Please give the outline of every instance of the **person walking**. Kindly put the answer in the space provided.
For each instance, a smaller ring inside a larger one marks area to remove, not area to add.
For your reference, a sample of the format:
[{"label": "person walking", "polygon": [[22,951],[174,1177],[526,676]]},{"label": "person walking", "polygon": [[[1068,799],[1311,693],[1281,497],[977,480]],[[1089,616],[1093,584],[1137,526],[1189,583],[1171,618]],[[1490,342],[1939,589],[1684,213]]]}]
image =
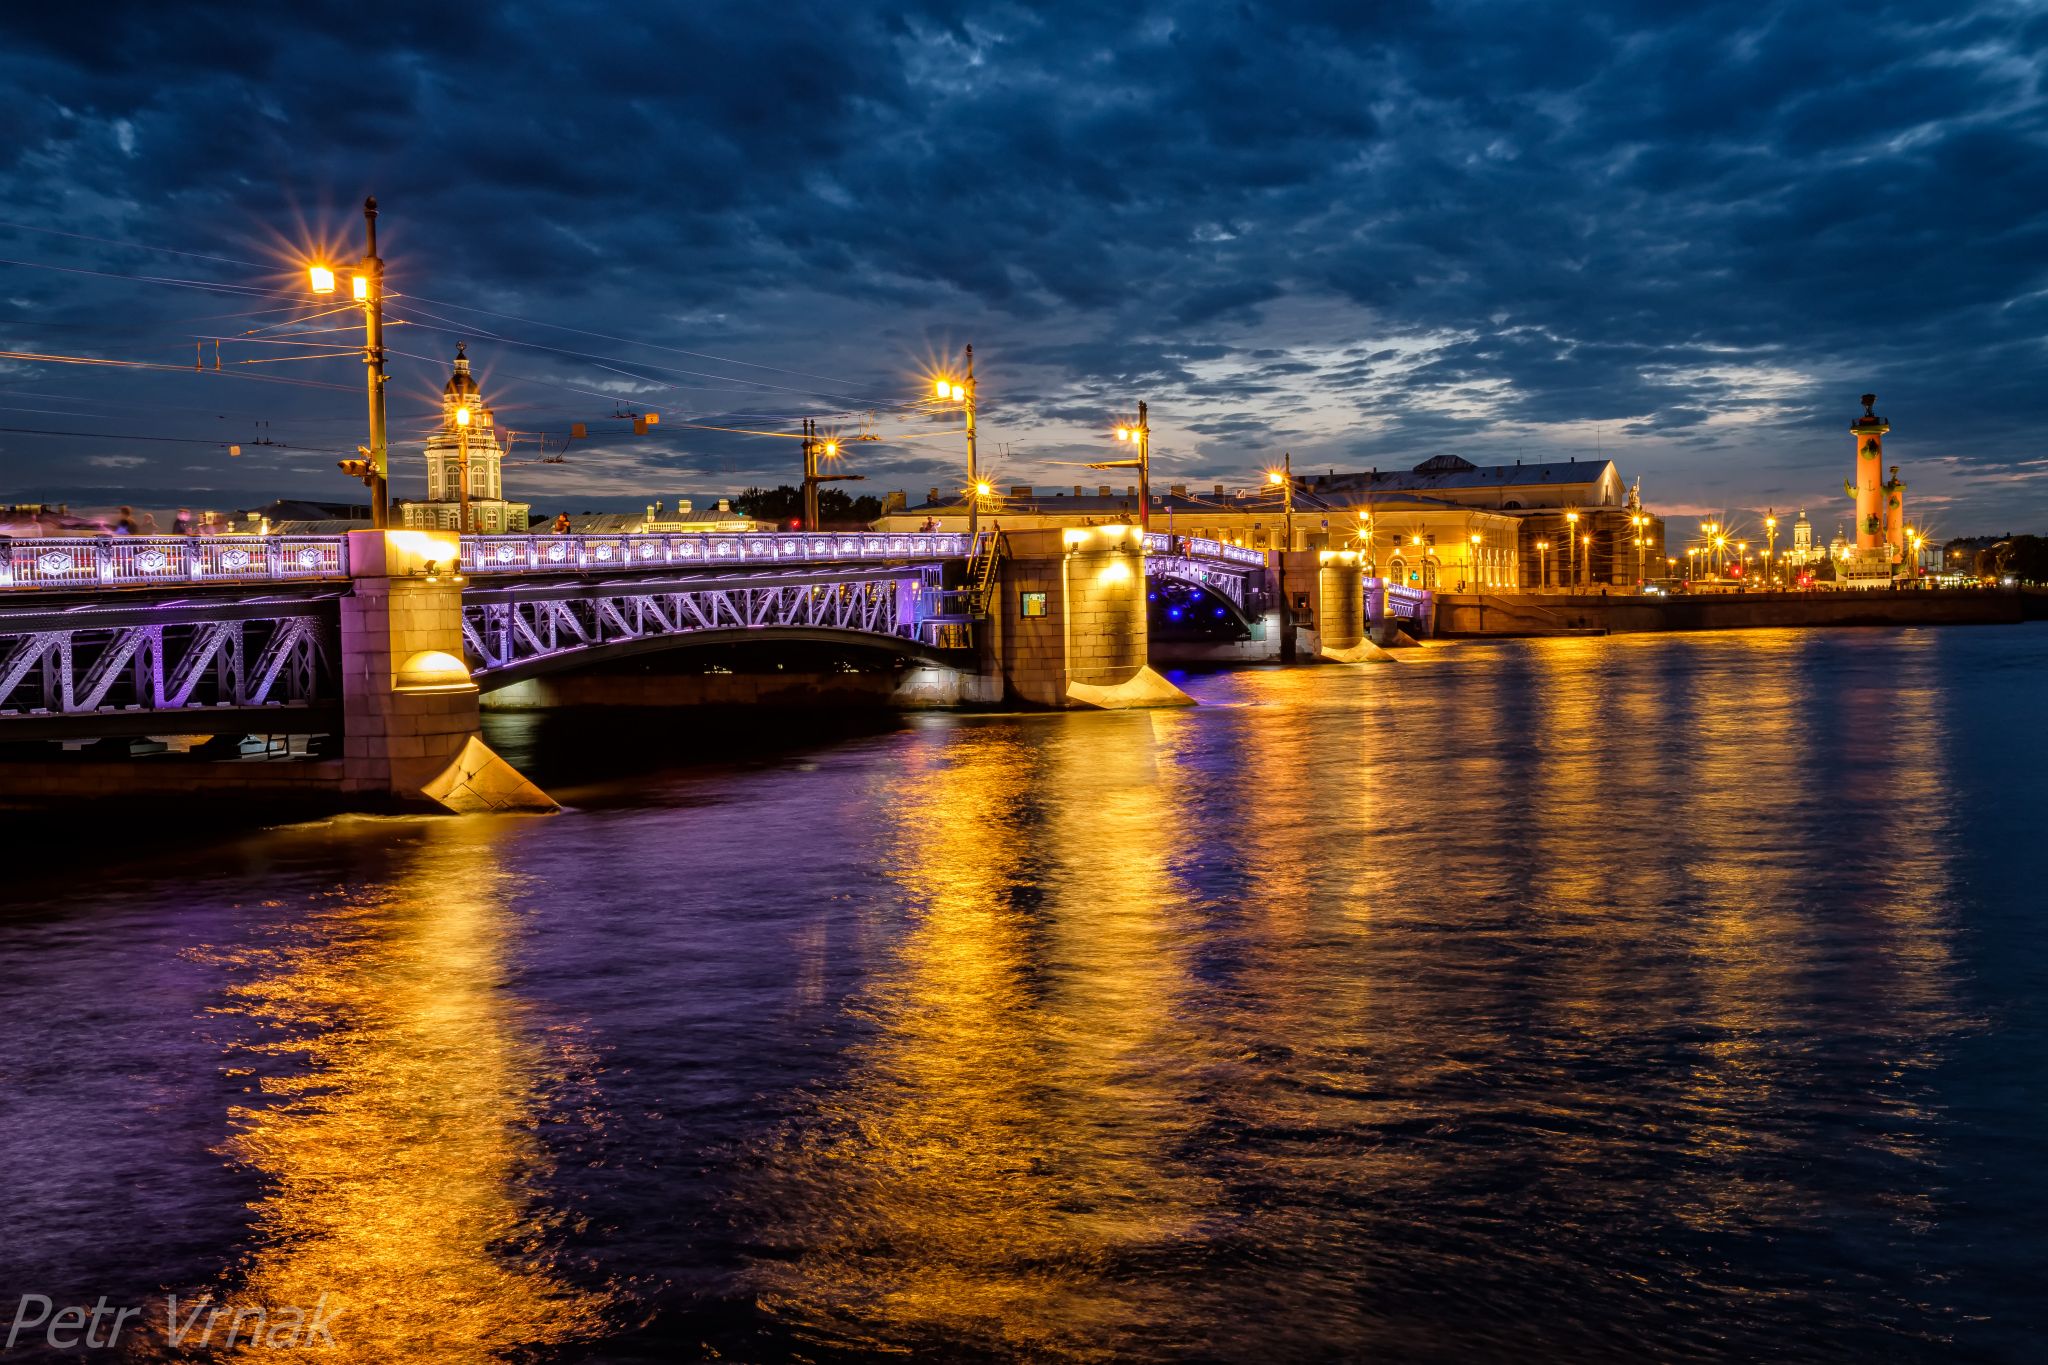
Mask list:
[{"label": "person walking", "polygon": [[112,528],[112,535],[132,535],[136,533],[137,529],[132,507],[123,504],[118,510],[118,516]]},{"label": "person walking", "polygon": [[180,508],[176,514],[172,527],[172,534],[179,536],[189,536],[193,531],[192,514],[189,508]]},{"label": "person walking", "polygon": [[552,525],[552,533],[558,535],[569,534],[571,530],[571,523],[568,515],[565,511],[558,514]]}]

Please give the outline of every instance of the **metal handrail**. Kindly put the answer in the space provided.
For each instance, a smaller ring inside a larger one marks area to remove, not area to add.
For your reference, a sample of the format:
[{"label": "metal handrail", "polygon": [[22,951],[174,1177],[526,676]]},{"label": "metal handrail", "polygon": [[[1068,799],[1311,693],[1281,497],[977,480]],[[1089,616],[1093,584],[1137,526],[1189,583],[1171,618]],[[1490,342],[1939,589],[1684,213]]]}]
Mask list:
[{"label": "metal handrail", "polygon": [[965,533],[933,532],[909,533],[840,532],[784,533],[704,533],[476,535],[462,537],[462,566],[472,576],[499,573],[580,573],[673,566],[687,568],[819,562],[852,563],[900,559],[964,558],[969,548]]},{"label": "metal handrail", "polygon": [[76,591],[221,583],[249,583],[346,578],[347,544],[342,536],[229,536],[0,537],[0,592]]}]

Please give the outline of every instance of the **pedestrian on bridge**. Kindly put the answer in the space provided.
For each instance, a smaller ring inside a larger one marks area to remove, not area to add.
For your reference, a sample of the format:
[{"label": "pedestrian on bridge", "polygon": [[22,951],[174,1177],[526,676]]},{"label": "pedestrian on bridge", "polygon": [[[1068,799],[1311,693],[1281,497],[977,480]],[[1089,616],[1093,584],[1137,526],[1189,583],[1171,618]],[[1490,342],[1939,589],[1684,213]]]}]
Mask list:
[{"label": "pedestrian on bridge", "polygon": [[571,528],[570,518],[566,512],[560,512],[552,525],[552,533],[558,535],[570,533]]}]

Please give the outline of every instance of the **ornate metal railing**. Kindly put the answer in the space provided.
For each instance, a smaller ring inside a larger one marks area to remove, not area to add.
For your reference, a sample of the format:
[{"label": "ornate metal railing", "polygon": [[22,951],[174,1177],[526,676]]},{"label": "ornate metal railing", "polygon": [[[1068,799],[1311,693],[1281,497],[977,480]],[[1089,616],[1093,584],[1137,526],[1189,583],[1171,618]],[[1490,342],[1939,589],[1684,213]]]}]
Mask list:
[{"label": "ornate metal railing", "polygon": [[[62,591],[334,579],[348,576],[345,536],[268,536],[146,536],[0,538],[0,591]],[[969,537],[959,532],[824,532],[816,533],[717,533],[466,536],[462,544],[462,568],[469,574],[585,573],[658,568],[760,568],[786,564],[858,563],[969,558]],[[1252,569],[1265,566],[1264,553],[1212,540],[1153,532],[1146,537],[1147,552]]]},{"label": "ornate metal railing", "polygon": [[112,536],[88,538],[0,538],[0,591],[69,591],[199,584],[313,580],[347,577],[346,540],[339,536]]},{"label": "ornate metal railing", "polygon": [[1184,558],[1216,560],[1249,568],[1264,568],[1267,562],[1264,552],[1201,537],[1170,535],[1154,531],[1145,536],[1147,554],[1156,555],[1177,555]]},{"label": "ornate metal railing", "polygon": [[590,535],[500,535],[463,537],[462,560],[464,572],[474,575],[505,573],[583,573],[671,566],[687,568],[754,568],[793,563],[853,563],[908,559],[967,558],[968,536],[958,533],[821,532],[817,533],[694,533]]}]

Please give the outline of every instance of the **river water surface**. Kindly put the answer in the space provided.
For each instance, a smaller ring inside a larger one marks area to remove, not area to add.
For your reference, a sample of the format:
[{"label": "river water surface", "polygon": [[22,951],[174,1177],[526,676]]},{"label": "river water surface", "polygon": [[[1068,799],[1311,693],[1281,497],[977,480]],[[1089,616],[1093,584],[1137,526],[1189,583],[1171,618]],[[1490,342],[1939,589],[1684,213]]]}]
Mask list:
[{"label": "river water surface", "polygon": [[2038,1359],[2048,1186],[2044,1163],[2043,723],[2048,627],[1646,636],[1432,647],[1379,667],[1246,671],[1186,678],[1200,708],[1152,713],[919,717],[803,742],[712,726],[664,745],[552,719],[494,719],[492,741],[570,804],[556,817],[345,819],[141,845],[117,827],[85,858],[11,847],[0,905],[0,1297],[147,1305],[127,1352],[162,1356],[165,1296],[279,1310],[327,1296],[347,1359],[850,1360],[912,1351],[943,1359]]}]

